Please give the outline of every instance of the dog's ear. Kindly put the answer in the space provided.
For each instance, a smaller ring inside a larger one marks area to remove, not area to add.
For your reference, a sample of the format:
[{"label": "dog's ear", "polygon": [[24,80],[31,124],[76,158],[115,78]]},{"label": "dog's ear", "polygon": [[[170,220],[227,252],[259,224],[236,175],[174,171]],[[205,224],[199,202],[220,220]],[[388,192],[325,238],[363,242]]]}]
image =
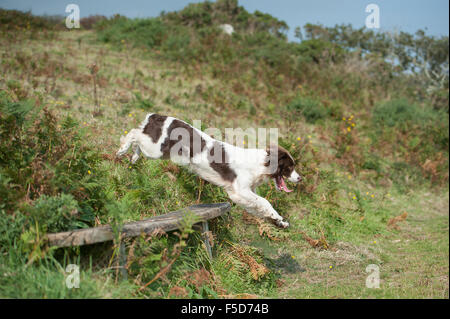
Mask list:
[{"label": "dog's ear", "polygon": [[287,155],[287,151],[283,149],[283,148],[277,145],[273,144],[272,144],[266,149],[267,155],[267,161],[265,165],[268,166],[272,163],[276,164],[276,170],[272,172],[271,176],[276,177],[282,175],[282,171],[284,166],[285,166],[284,163],[289,156]]},{"label": "dog's ear", "polygon": [[278,145],[278,154],[279,158],[281,158],[290,157],[289,152],[284,148]]},{"label": "dog's ear", "polygon": [[295,165],[295,163],[291,156],[287,150],[280,146],[278,146],[278,170],[281,176],[287,176],[291,174],[291,173],[294,169]]},{"label": "dog's ear", "polygon": [[269,166],[271,162],[278,163],[278,149],[276,145],[272,144],[271,144],[266,148],[267,156],[265,165],[268,166]]}]

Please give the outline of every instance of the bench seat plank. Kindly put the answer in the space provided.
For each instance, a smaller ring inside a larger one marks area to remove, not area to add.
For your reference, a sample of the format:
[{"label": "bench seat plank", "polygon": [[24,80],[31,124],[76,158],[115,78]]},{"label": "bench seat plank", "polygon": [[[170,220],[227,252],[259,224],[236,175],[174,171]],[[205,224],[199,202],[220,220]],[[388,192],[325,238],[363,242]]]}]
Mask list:
[{"label": "bench seat plank", "polygon": [[[121,232],[123,237],[135,237],[143,233],[149,234],[158,229],[165,231],[172,231],[178,229],[187,211],[189,211],[199,217],[199,222],[204,221],[218,217],[224,214],[230,210],[230,203],[226,203],[206,204],[202,204],[190,206],[184,209],[153,217],[143,220],[126,223],[123,226]],[[65,247],[86,245],[114,240],[114,233],[110,225],[106,225],[97,227],[84,229],[80,229],[64,232],[47,234],[48,243],[51,246]]]}]

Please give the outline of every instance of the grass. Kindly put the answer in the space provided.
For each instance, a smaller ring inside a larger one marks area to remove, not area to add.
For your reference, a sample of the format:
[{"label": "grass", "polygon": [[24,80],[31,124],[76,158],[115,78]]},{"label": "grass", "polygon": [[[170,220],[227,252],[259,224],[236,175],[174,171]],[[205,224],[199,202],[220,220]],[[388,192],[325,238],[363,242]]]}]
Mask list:
[{"label": "grass", "polygon": [[[440,235],[448,231],[448,202],[444,203],[449,194],[432,194],[423,192],[415,195],[403,195],[393,196],[385,206],[389,212],[400,212],[404,210],[408,212],[408,216],[405,222],[401,223],[398,230],[389,230],[381,234],[363,236],[352,233],[353,238],[346,241],[340,241],[334,245],[334,249],[325,251],[299,251],[297,257],[300,262],[307,270],[299,275],[288,275],[285,286],[279,296],[291,298],[448,298],[448,285],[446,272],[448,268],[448,237]],[[367,289],[365,283],[368,275],[365,270],[369,264],[375,264],[379,266],[381,280],[379,289]],[[379,209],[372,209],[371,213],[375,214],[379,213]]]},{"label": "grass", "polygon": [[[30,31],[14,31],[19,42],[7,37],[1,37],[0,90],[2,94],[2,126],[2,149],[0,171],[0,244],[0,298],[244,298],[448,298],[449,247],[448,212],[448,135],[442,135],[449,116],[427,107],[427,103],[405,109],[406,100],[387,101],[384,94],[372,103],[368,102],[379,88],[364,87],[357,93],[341,87],[348,79],[338,63],[330,66],[334,85],[321,78],[328,92],[317,89],[317,76],[301,85],[269,85],[255,76],[252,69],[237,72],[239,79],[230,81],[220,76],[220,65],[190,65],[166,59],[144,48],[117,48],[117,43],[100,42],[95,31],[57,31],[47,37],[32,36]],[[119,281],[116,256],[118,248],[114,243],[53,250],[38,240],[47,231],[58,231],[110,223],[114,225],[165,213],[200,202],[229,201],[223,190],[199,180],[195,175],[166,161],[141,160],[132,166],[128,159],[115,161],[113,155],[117,150],[120,136],[140,123],[148,111],[168,114],[189,121],[200,118],[204,127],[280,127],[280,143],[295,156],[305,181],[290,194],[278,193],[269,183],[258,189],[291,224],[288,230],[280,230],[247,214],[234,204],[229,215],[211,222],[214,245],[214,259],[209,261],[199,235],[187,228],[176,233],[137,237],[126,242],[129,280]],[[79,290],[65,288],[66,266],[72,263],[80,265],[81,279]],[[369,264],[379,265],[381,282],[379,289],[365,288],[366,268]],[[97,90],[101,113],[96,112],[90,67],[94,61],[98,65]],[[389,227],[389,221],[405,212],[407,218]],[[408,121],[414,122],[405,130],[400,126]],[[45,123],[44,106],[51,115]],[[387,116],[394,123],[383,127]],[[429,123],[441,123],[442,129]],[[378,135],[380,126],[387,130]]]}]

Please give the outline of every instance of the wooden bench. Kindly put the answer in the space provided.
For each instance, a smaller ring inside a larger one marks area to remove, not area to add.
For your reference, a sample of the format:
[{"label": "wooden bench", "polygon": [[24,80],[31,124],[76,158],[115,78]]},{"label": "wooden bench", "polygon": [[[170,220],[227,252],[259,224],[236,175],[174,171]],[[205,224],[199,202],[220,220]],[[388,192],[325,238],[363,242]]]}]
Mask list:
[{"label": "wooden bench", "polygon": [[[230,204],[226,202],[222,203],[210,204],[202,204],[190,206],[184,209],[153,217],[143,220],[126,223],[122,225],[120,231],[121,238],[134,237],[141,235],[143,233],[150,234],[157,230],[162,230],[166,232],[175,230],[180,228],[185,218],[187,211],[196,216],[197,223],[193,226],[199,226],[202,233],[202,237],[209,257],[212,258],[212,252],[210,243],[206,233],[209,231],[208,224],[208,220],[218,217],[230,211]],[[115,239],[113,228],[109,225],[105,225],[97,227],[64,232],[47,234],[47,239],[50,246],[65,247],[86,245],[98,243],[107,241],[111,241]],[[126,258],[124,245],[121,241],[119,251],[119,259]],[[126,279],[126,269],[123,268],[124,264],[122,259],[120,263],[123,270],[122,274]]]}]

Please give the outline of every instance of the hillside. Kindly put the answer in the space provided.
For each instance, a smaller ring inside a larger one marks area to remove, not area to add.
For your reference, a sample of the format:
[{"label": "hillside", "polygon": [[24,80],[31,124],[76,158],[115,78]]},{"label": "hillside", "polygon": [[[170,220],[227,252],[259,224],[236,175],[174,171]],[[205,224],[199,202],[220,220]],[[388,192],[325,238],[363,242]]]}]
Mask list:
[{"label": "hillside", "polygon": [[[230,298],[429,298],[448,298],[449,249],[448,208],[448,38],[432,38],[419,31],[416,35],[401,34],[397,37],[341,26],[330,28],[309,24],[303,27],[299,42],[288,42],[285,35],[287,24],[265,13],[249,13],[234,1],[193,4],[178,12],[165,13],[156,18],[97,17],[80,30],[64,30],[57,21],[0,8],[0,297],[7,298]],[[128,281],[119,281],[115,257],[118,247],[111,243],[70,249],[49,249],[41,239],[45,233],[142,219],[195,204],[229,201],[224,191],[167,161],[140,160],[132,166],[128,158],[118,160],[113,157],[119,146],[119,138],[142,121],[148,111],[166,114],[188,121],[201,120],[204,127],[279,128],[281,145],[292,153],[305,180],[290,194],[276,192],[272,183],[257,189],[292,225],[284,231],[250,216],[234,204],[230,215],[210,224],[214,238],[214,260],[209,262],[199,235],[188,227],[179,233],[159,234],[128,241]],[[66,289],[64,268],[69,264],[80,264],[81,278],[80,289]],[[379,265],[381,280],[380,289],[365,288],[368,264]],[[218,25],[230,22],[236,31],[232,36],[224,34]],[[170,270],[146,288],[140,289],[173,261]],[[400,63],[390,63],[394,55]]]}]

